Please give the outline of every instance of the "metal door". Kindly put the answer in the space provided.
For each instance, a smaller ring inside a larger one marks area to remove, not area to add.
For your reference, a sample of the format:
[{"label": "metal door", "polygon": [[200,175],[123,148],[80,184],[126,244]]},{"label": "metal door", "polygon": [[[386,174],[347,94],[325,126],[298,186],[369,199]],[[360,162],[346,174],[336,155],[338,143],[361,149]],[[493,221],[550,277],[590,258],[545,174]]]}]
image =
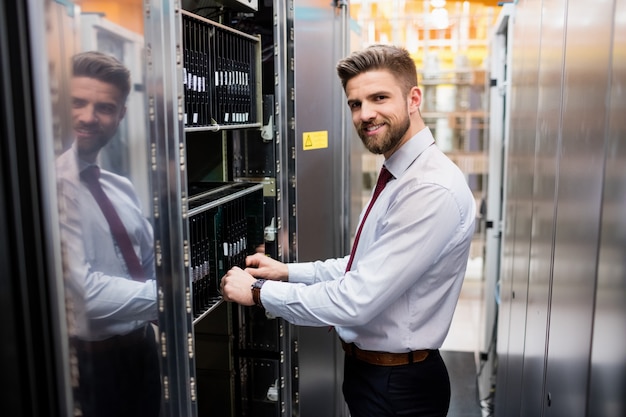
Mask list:
[{"label": "metal door", "polygon": [[[297,261],[310,261],[345,256],[349,249],[350,235],[349,206],[351,202],[350,193],[359,193],[358,189],[350,187],[350,152],[353,142],[353,128],[346,119],[347,104],[335,68],[338,60],[347,54],[349,36],[347,3],[318,0],[294,1],[295,133],[296,166],[293,174],[296,190],[297,227],[295,236]],[[326,328],[312,328],[300,327],[298,331],[299,354],[300,408],[303,417],[342,416],[343,402],[341,391],[343,354],[335,334]]]}]

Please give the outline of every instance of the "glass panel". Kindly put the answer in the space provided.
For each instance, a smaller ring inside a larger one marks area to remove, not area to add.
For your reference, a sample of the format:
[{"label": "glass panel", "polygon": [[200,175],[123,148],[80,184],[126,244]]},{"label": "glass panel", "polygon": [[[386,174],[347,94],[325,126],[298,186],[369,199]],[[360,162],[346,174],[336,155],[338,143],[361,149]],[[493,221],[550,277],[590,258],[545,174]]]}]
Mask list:
[{"label": "glass panel", "polygon": [[161,407],[161,378],[158,339],[154,238],[149,163],[149,144],[146,114],[143,0],[118,0],[100,1],[76,0],[48,2],[47,21],[59,210],[64,276],[67,288],[67,304],[70,354],[72,354],[75,415],[92,416],[159,416]]}]

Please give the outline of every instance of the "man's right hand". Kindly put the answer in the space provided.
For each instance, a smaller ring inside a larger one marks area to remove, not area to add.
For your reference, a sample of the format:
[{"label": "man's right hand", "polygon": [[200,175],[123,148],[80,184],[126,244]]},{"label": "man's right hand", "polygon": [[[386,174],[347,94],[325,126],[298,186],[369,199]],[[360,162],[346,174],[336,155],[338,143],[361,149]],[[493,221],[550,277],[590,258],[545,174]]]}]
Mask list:
[{"label": "man's right hand", "polygon": [[273,259],[261,253],[257,253],[246,257],[246,267],[245,271],[256,278],[260,278],[277,281],[288,281],[288,269],[287,265],[279,261]]}]

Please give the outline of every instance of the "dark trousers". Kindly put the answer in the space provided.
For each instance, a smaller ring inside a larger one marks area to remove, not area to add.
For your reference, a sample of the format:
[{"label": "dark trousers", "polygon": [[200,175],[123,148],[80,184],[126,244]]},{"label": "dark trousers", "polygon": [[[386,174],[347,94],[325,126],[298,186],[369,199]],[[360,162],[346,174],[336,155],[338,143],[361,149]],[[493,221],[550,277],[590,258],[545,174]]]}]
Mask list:
[{"label": "dark trousers", "polygon": [[158,351],[152,326],[148,325],[125,336],[117,336],[102,342],[75,342],[79,371],[79,381],[76,393],[76,399],[85,417],[159,417],[161,401],[160,368]]},{"label": "dark trousers", "polygon": [[447,369],[438,350],[432,351],[424,361],[406,365],[394,366],[384,366],[368,364],[348,356],[345,357],[343,390],[344,398],[349,408],[352,417],[446,417],[450,401],[450,383]]}]

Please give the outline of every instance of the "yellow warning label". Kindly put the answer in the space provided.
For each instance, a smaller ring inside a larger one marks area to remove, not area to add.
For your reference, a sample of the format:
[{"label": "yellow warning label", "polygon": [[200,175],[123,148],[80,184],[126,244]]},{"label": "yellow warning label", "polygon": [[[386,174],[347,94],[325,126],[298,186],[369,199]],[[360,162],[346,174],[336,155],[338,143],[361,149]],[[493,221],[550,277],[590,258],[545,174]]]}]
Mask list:
[{"label": "yellow warning label", "polygon": [[308,150],[317,149],[328,148],[328,131],[317,131],[313,132],[303,132],[303,150]]}]

